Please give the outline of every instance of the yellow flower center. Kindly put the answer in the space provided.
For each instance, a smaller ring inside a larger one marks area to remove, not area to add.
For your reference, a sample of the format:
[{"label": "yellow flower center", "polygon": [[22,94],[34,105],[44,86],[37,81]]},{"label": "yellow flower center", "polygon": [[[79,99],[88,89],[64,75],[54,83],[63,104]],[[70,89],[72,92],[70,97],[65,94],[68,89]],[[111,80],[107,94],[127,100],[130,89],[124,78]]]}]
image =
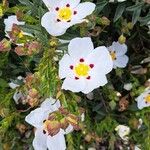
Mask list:
[{"label": "yellow flower center", "polygon": [[150,93],[149,95],[145,97],[145,101],[146,103],[150,103]]},{"label": "yellow flower center", "polygon": [[112,60],[115,60],[116,59],[116,55],[115,51],[111,51],[110,54],[112,58]]},{"label": "yellow flower center", "polygon": [[79,64],[75,66],[74,70],[77,76],[81,76],[85,77],[88,76],[89,71],[90,69],[89,65],[83,63],[79,63]]},{"label": "yellow flower center", "polygon": [[23,31],[20,31],[20,33],[18,35],[19,38],[23,38],[24,34],[23,36]]},{"label": "yellow flower center", "polygon": [[69,7],[65,7],[60,9],[59,8],[58,15],[58,16],[60,20],[64,20],[67,21],[71,19],[72,15],[72,11]]}]

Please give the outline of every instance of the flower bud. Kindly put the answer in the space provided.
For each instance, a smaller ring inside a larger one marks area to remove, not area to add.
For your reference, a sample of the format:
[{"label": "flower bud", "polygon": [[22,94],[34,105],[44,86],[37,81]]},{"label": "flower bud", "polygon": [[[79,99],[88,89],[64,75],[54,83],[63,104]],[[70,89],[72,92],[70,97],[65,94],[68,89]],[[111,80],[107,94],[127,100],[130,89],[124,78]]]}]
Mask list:
[{"label": "flower bud", "polygon": [[39,99],[37,98],[32,98],[28,96],[27,97],[27,101],[30,106],[33,107],[37,106],[39,102]]},{"label": "flower bud", "polygon": [[118,39],[118,40],[120,44],[124,44],[126,41],[126,36],[125,38],[122,34]]},{"label": "flower bud", "polygon": [[26,52],[24,46],[17,46],[15,49],[16,54],[20,56],[22,56],[26,55]]},{"label": "flower bud", "polygon": [[69,124],[66,118],[64,118],[60,120],[60,124],[61,128],[65,130],[69,125]]},{"label": "flower bud", "polygon": [[68,116],[66,118],[69,123],[75,128],[77,129],[78,127],[78,122],[79,120],[77,116],[72,114],[68,114]]},{"label": "flower bud", "polygon": [[28,95],[33,98],[38,97],[38,92],[35,88],[31,88],[33,89],[30,89]]},{"label": "flower bud", "polygon": [[53,136],[57,134],[60,130],[60,123],[57,121],[52,121],[48,120],[46,121],[45,121],[44,125],[46,130],[50,136]]},{"label": "flower bud", "polygon": [[30,43],[29,42],[27,54],[30,55],[32,55],[34,53],[38,53],[41,47],[40,43],[36,42],[38,41],[34,41]]},{"label": "flower bud", "polygon": [[90,142],[92,140],[92,136],[89,134],[87,134],[84,139],[85,139],[86,142]]},{"label": "flower bud", "polygon": [[132,24],[134,23],[130,22],[127,24],[128,29],[131,30],[132,30],[134,25]]},{"label": "flower bud", "polygon": [[21,134],[24,134],[26,132],[27,128],[24,124],[17,124],[16,127]]},{"label": "flower bud", "polygon": [[107,26],[110,25],[110,21],[107,17],[103,16],[101,19],[102,26],[103,25]]},{"label": "flower bud", "polygon": [[11,42],[6,39],[3,39],[0,43],[0,52],[4,52],[12,50],[11,49]]}]

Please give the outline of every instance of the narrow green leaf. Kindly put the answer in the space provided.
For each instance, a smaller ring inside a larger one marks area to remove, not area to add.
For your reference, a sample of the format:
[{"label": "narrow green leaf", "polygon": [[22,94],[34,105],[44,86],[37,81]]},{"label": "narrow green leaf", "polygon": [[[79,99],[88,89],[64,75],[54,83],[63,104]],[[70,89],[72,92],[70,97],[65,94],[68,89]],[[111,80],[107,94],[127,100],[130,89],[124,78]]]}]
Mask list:
[{"label": "narrow green leaf", "polygon": [[108,3],[108,1],[104,1],[106,0],[99,2],[96,4],[96,13],[99,14]]},{"label": "narrow green leaf", "polygon": [[135,24],[138,20],[140,16],[141,12],[141,8],[138,9],[133,12],[132,19],[132,23]]},{"label": "narrow green leaf", "polygon": [[119,3],[116,10],[115,15],[113,20],[114,20],[115,23],[122,15],[125,9],[126,4],[124,3]]},{"label": "narrow green leaf", "polygon": [[150,12],[144,17],[140,17],[139,20],[142,26],[147,24],[150,20]]},{"label": "narrow green leaf", "polygon": [[126,11],[134,11],[141,8],[144,4],[144,2],[140,2],[142,3],[138,3],[134,5],[130,6],[126,8]]}]

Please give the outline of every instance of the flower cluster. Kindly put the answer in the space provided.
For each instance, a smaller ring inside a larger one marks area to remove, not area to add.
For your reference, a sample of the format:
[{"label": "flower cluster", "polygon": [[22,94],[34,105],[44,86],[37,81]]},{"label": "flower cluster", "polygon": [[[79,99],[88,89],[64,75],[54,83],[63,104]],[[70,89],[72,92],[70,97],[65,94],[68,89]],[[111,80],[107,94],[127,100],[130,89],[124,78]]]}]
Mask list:
[{"label": "flower cluster", "polygon": [[[26,25],[26,21],[20,21],[16,15],[8,16],[8,18],[4,19],[5,29],[5,38],[0,41],[0,52],[7,53],[11,50],[14,51],[21,60],[26,70],[31,72],[34,70],[35,74],[28,74],[26,78],[20,76],[8,83],[9,87],[14,91],[13,98],[17,108],[20,104],[28,108],[25,110],[19,110],[19,112],[26,112],[33,109],[25,118],[25,121],[35,128],[34,132],[35,136],[33,140],[33,146],[35,150],[65,150],[66,148],[65,135],[75,130],[77,131],[86,128],[86,125],[82,125],[86,112],[80,110],[80,107],[77,107],[81,100],[78,96],[76,97],[74,93],[87,94],[83,97],[93,101],[95,92],[98,92],[98,96],[103,104],[92,103],[93,107],[92,111],[102,115],[104,118],[103,105],[106,109],[106,114],[110,115],[108,109],[115,110],[118,114],[125,111],[129,108],[131,102],[130,97],[134,98],[135,109],[141,110],[150,106],[150,92],[149,85],[142,94],[137,97],[137,95],[142,92],[133,91],[131,90],[138,87],[138,81],[134,84],[122,79],[120,74],[123,74],[123,68],[127,67],[130,70],[133,66],[128,65],[129,59],[128,55],[129,53],[123,30],[121,30],[121,35],[118,39],[118,41],[100,42],[95,43],[95,38],[99,41],[98,37],[105,27],[110,25],[110,20],[104,16],[100,18],[94,15],[96,5],[91,2],[81,2],[81,0],[42,0],[48,10],[45,14],[44,10],[40,16],[40,22],[37,28],[33,29],[32,34],[25,32],[23,27]],[[100,125],[105,129],[107,125],[110,126],[111,132],[110,136],[115,135],[115,130],[118,136],[119,135],[117,139],[121,140],[123,144],[129,146],[129,135],[131,132],[131,128],[126,125],[116,123],[112,121],[112,124],[109,124],[109,116],[106,120],[106,125],[103,121]],[[68,29],[75,25],[82,24],[87,28],[90,26],[89,32],[85,33],[81,37],[77,36],[75,38],[67,40],[63,40]],[[109,80],[115,73],[117,80],[122,80],[124,93],[128,92],[126,96],[122,96],[119,87],[117,92]],[[96,132],[86,133],[84,140],[88,142],[94,139],[98,144],[104,140],[99,137]],[[140,130],[144,119],[139,118],[138,112],[134,117],[136,118],[134,123],[129,121],[129,123],[134,124],[138,130]],[[25,62],[37,62],[34,64],[39,65],[39,68],[29,70]],[[27,129],[25,125],[19,124],[15,127],[22,133],[25,133]],[[106,3],[121,2],[120,6],[124,6],[126,0],[110,0]],[[110,99],[107,109],[103,95],[104,94]],[[51,88],[51,82],[53,82],[53,76],[55,76],[56,82],[52,85],[57,87],[54,89]],[[63,50],[59,43],[67,45],[67,49]],[[69,107],[67,104],[67,95],[70,99]],[[140,145],[134,145],[134,149],[139,149]],[[91,15],[89,18],[95,22],[93,23],[88,21],[88,16]],[[48,95],[42,91],[48,89]],[[129,28],[133,28],[132,24],[128,24]],[[45,29],[45,33],[39,37],[39,33],[43,33]],[[85,105],[84,103],[79,105],[81,108]],[[62,35],[61,39],[55,38]],[[24,75],[20,70],[16,70],[23,75]],[[45,9],[41,5],[40,10]],[[25,59],[27,55],[31,59]],[[104,89],[108,84],[108,90]],[[43,55],[41,61],[38,59]],[[40,64],[46,64],[49,68],[45,66]],[[104,131],[98,130],[101,134]],[[36,29],[40,26],[40,31]],[[12,64],[11,68],[16,68]],[[136,80],[132,75],[132,80]],[[101,89],[105,93],[101,94]],[[96,25],[102,25],[102,28]],[[32,17],[27,21],[32,20]],[[38,56],[34,57],[36,53]],[[38,70],[43,69],[41,72]],[[77,98],[74,102],[73,99]],[[51,36],[51,39],[47,39]],[[52,76],[49,76],[50,72]],[[118,107],[116,104],[118,101]],[[112,42],[112,44],[107,44]]]}]

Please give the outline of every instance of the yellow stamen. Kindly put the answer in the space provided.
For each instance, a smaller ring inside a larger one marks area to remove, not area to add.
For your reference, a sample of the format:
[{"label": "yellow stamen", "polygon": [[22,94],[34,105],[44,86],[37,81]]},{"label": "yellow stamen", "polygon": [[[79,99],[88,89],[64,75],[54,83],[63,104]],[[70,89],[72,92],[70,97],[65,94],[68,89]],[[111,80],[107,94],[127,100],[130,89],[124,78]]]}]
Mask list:
[{"label": "yellow stamen", "polygon": [[150,103],[150,94],[145,97],[145,101],[146,103]]},{"label": "yellow stamen", "polygon": [[24,34],[23,36],[23,31],[21,31],[18,35],[19,38],[23,38]]},{"label": "yellow stamen", "polygon": [[81,63],[77,65],[76,65],[74,70],[77,76],[84,76],[84,77],[88,76],[88,71],[89,73],[90,67],[86,64]]},{"label": "yellow stamen", "polygon": [[58,16],[60,20],[64,20],[67,21],[71,20],[72,14],[72,10],[68,7],[63,7],[65,8],[61,8],[58,12]]},{"label": "yellow stamen", "polygon": [[115,60],[116,59],[116,55],[115,51],[111,51],[110,54],[112,58],[112,60]]}]

